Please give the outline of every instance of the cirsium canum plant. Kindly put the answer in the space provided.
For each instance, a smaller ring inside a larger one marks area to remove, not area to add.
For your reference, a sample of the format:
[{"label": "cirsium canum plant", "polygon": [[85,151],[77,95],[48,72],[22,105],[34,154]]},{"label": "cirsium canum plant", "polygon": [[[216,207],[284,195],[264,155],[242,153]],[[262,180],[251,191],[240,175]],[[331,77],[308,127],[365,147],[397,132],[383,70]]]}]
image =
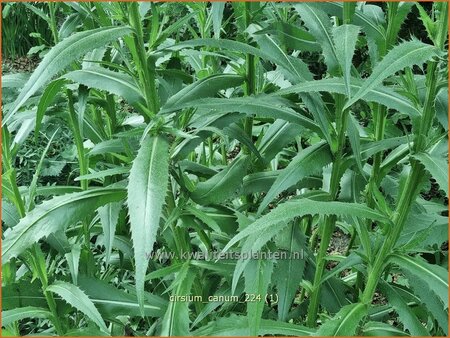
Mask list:
[{"label": "cirsium canum plant", "polygon": [[448,10],[447,2],[325,3],[240,3],[70,2],[32,10],[46,17],[53,38],[34,72],[2,75],[2,306],[3,335],[164,335],[216,335],[363,336],[448,335],[447,174],[448,92],[447,44]]}]

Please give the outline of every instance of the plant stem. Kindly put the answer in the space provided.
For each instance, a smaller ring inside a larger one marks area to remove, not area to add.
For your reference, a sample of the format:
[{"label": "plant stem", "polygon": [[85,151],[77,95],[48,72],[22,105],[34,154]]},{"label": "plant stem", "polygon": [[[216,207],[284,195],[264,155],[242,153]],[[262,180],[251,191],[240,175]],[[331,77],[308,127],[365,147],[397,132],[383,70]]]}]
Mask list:
[{"label": "plant stem", "polygon": [[[256,93],[256,63],[255,56],[251,54],[246,54],[246,84],[244,89],[246,96],[250,96]],[[244,130],[251,140],[252,136],[253,117],[246,117],[244,123]],[[251,23],[251,2],[245,2],[245,26],[248,27]],[[250,154],[250,149],[244,146],[244,153]]]},{"label": "plant stem", "polygon": [[[361,297],[361,301],[368,304],[372,299],[379,281],[381,277],[388,257],[391,253],[402,231],[412,204],[420,191],[420,184],[425,174],[425,170],[422,164],[416,160],[411,159],[411,170],[407,178],[404,189],[401,193],[396,209],[392,217],[393,226],[389,230],[385,240],[372,266],[369,270],[368,279],[365,289]],[[418,152],[423,151],[426,145],[426,139],[434,117],[433,104],[436,93],[437,75],[437,61],[432,61],[428,63],[427,89],[423,112],[418,134],[415,140],[413,148],[414,152]]]},{"label": "plant stem", "polygon": [[[67,89],[66,92],[68,99],[69,123],[73,133],[76,147],[77,151],[79,165],[80,175],[85,175],[88,173],[83,141],[80,130],[76,113],[74,108],[74,104],[73,95],[71,90]],[[87,190],[88,186],[88,182],[85,178],[80,182],[82,190]]]},{"label": "plant stem", "polygon": [[[316,267],[313,284],[313,288],[311,293],[307,316],[307,325],[315,328],[319,303],[320,291],[320,284],[325,266],[327,250],[335,227],[336,216],[332,215],[326,217],[322,226],[321,235],[321,240],[318,253],[316,259]],[[331,199],[335,200],[338,196],[340,184],[340,180],[342,173],[341,167],[348,119],[348,111],[343,111],[343,98],[341,95],[337,95],[335,100],[338,114],[337,118],[338,140],[338,148],[334,158],[330,182],[330,191]]]},{"label": "plant stem", "polygon": [[59,35],[57,29],[56,15],[55,17],[57,6],[59,4],[50,2],[48,3],[50,15],[50,27],[55,45],[59,43]]},{"label": "plant stem", "polygon": [[147,63],[147,53],[146,53],[142,26],[138,7],[138,3],[131,3],[129,7],[130,13],[130,24],[134,30],[135,33],[133,37],[135,53],[132,53],[134,61],[136,65],[141,85],[143,87],[144,95],[149,113],[146,119],[151,118],[159,112],[159,97],[157,92],[154,68],[154,64]]}]

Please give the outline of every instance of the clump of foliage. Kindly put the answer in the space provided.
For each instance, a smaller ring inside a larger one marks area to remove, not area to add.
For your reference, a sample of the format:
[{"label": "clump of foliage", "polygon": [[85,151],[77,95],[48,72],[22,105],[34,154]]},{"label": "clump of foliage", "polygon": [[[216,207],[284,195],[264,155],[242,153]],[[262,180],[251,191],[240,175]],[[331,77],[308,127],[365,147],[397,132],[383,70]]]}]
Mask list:
[{"label": "clump of foliage", "polygon": [[[389,2],[384,4],[346,3],[223,3],[86,2],[50,4],[34,9],[50,15],[47,23],[53,37],[37,68],[31,73],[3,74],[2,167],[2,315],[3,335],[176,335],[403,336],[448,335],[448,192],[447,153],[448,70],[447,59],[448,3],[438,1],[426,9],[417,3]],[[420,14],[419,35],[400,39],[399,33],[412,8]],[[201,259],[184,253],[242,253],[240,259]],[[288,252],[288,259],[264,258],[260,253]],[[302,252],[300,260],[291,254]]]}]

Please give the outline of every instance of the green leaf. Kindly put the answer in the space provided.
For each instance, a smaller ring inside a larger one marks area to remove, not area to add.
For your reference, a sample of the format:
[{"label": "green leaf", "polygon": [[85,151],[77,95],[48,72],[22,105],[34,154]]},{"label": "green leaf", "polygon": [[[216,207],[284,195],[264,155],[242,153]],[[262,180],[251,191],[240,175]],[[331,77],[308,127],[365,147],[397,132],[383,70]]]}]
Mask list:
[{"label": "green leaf", "polygon": [[408,334],[390,325],[380,322],[369,322],[365,324],[365,326],[361,329],[365,336],[392,336],[396,337],[405,336],[409,336]]},{"label": "green leaf", "polygon": [[366,305],[361,303],[357,303],[344,306],[332,319],[324,323],[318,330],[316,334],[318,336],[352,336],[356,333],[362,319],[368,314],[368,310]]},{"label": "green leaf", "polygon": [[277,38],[284,46],[301,51],[308,51],[312,52],[316,51],[320,51],[320,45],[316,42],[314,37],[308,32],[294,25],[284,22],[271,22],[267,27],[259,31],[255,32],[255,34],[271,34],[276,36]]},{"label": "green leaf", "polygon": [[2,326],[5,327],[11,324],[16,321],[27,318],[43,318],[50,319],[52,315],[49,311],[43,308],[31,306],[25,307],[20,307],[10,310],[2,311]]},{"label": "green leaf", "polygon": [[125,73],[112,71],[101,67],[89,67],[91,68],[80,70],[75,70],[64,75],[63,78],[84,85],[88,87],[106,91],[124,98],[131,106],[139,103],[144,103],[145,101],[138,86],[137,86],[132,77]]},{"label": "green leaf", "polygon": [[261,217],[247,227],[231,239],[229,243],[224,247],[223,252],[227,251],[235,244],[242,239],[250,235],[258,233],[264,233],[267,229],[276,227],[280,229],[284,228],[287,222],[297,217],[301,217],[307,215],[324,215],[353,216],[391,223],[388,218],[380,213],[361,204],[353,203],[347,203],[332,201],[325,202],[312,200],[305,198],[304,199],[292,200],[279,205],[269,213]]},{"label": "green leaf", "polygon": [[247,315],[249,323],[250,335],[253,336],[257,336],[260,328],[261,318],[266,300],[267,289],[270,282],[273,269],[273,261],[269,260],[257,259],[259,260],[252,260],[248,263],[244,272],[245,286],[245,293],[251,297],[255,297],[254,301],[247,302]]},{"label": "green leaf", "polygon": [[55,281],[53,284],[47,287],[47,291],[49,291],[57,294],[68,303],[83,313],[96,324],[97,324],[100,329],[106,333],[110,333],[108,329],[100,314],[95,306],[89,298],[81,289],[74,285],[66,282],[60,281]]},{"label": "green leaf", "polygon": [[2,125],[5,125],[9,120],[37,90],[43,86],[56,75],[62,71],[81,56],[89,51],[102,46],[118,38],[131,32],[130,27],[105,27],[79,32],[74,34],[68,38],[63,40],[51,49],[45,56],[42,61],[33,73],[25,85],[8,113],[3,120]]},{"label": "green leaf", "polygon": [[398,265],[402,269],[407,269],[407,273],[413,275],[417,278],[423,281],[428,285],[430,292],[434,292],[440,299],[443,303],[446,310],[448,307],[448,271],[441,266],[430,264],[421,259],[414,257],[398,254],[392,254],[389,260],[391,262]]},{"label": "green leaf", "polygon": [[212,2],[211,7],[211,14],[213,26],[214,36],[214,38],[219,39],[220,37],[221,25],[222,27],[223,14],[225,6],[225,2]]},{"label": "green leaf", "polygon": [[113,202],[101,207],[97,210],[99,215],[103,230],[104,239],[104,243],[106,250],[106,264],[109,264],[112,249],[114,240],[115,232],[119,217],[119,215],[122,206],[122,202]]},{"label": "green leaf", "polygon": [[[209,323],[193,332],[192,334],[196,336],[249,336],[249,322],[247,316],[238,316],[234,314],[228,317],[223,317]],[[308,336],[313,335],[314,331],[313,329],[289,323],[285,323],[272,320],[262,319],[260,325],[258,335],[275,335],[298,336]]]},{"label": "green leaf", "polygon": [[404,42],[394,47],[374,68],[371,75],[363,83],[363,84],[356,94],[347,102],[344,108],[345,109],[349,107],[357,101],[362,98],[372,89],[382,84],[383,80],[397,72],[407,67],[415,65],[421,65],[426,61],[437,55],[437,48],[431,45],[425,44],[417,40],[411,40],[413,41]]},{"label": "green leaf", "polygon": [[215,74],[190,84],[168,99],[166,103],[161,109],[161,113],[169,112],[184,104],[198,99],[216,96],[219,91],[225,89],[239,86],[244,82],[244,78],[242,76],[231,74]]},{"label": "green leaf", "polygon": [[117,201],[123,199],[125,195],[125,190],[118,188],[99,188],[86,191],[71,193],[45,201],[30,212],[13,228],[5,231],[2,249],[2,264],[8,262],[12,257],[16,257],[40,239],[60,230],[66,229],[67,227],[76,223],[95,211],[99,207],[107,203]]},{"label": "green leaf", "polygon": [[346,24],[333,28],[333,36],[334,42],[336,49],[336,56],[342,71],[346,88],[346,94],[349,99],[351,95],[350,85],[352,62],[354,52],[360,29],[359,27],[352,25]]},{"label": "green leaf", "polygon": [[321,173],[322,168],[331,162],[332,158],[330,150],[327,144],[323,142],[320,142],[299,152],[289,163],[287,167],[281,171],[270,189],[260,204],[257,213],[259,216],[269,203],[279,194],[295,184],[305,177],[315,174]]},{"label": "green leaf", "polygon": [[[255,114],[258,116],[285,120],[305,127],[309,129],[320,133],[320,129],[314,121],[289,108],[282,107],[282,103],[268,96],[262,96],[256,98],[252,97],[230,98],[215,98],[195,100],[172,108],[174,110],[176,110],[193,107],[197,108],[197,116],[207,115],[210,116],[220,114],[235,112],[246,114],[251,117]],[[202,112],[199,112],[200,108]]]},{"label": "green leaf", "polygon": [[444,130],[448,131],[448,110],[449,112],[448,105],[448,87],[447,87],[440,89],[436,96],[435,101],[436,116],[440,124],[443,126]]},{"label": "green leaf", "polygon": [[[133,295],[117,288],[105,281],[93,277],[79,276],[79,286],[89,297],[96,306],[101,314],[109,318],[114,318],[118,316],[133,316],[137,317],[141,315],[139,304],[136,301],[136,297]],[[166,300],[156,295],[148,293],[145,293],[144,314],[145,316],[156,317],[162,317],[168,305]]]},{"label": "green leaf", "polygon": [[439,185],[440,189],[443,189],[448,197],[448,184],[449,186],[448,177],[448,163],[446,157],[439,157],[435,155],[431,155],[427,153],[419,153],[412,156],[420,161],[430,173]]},{"label": "green leaf", "polygon": [[[396,93],[390,88],[379,85],[374,88],[372,88],[366,93],[362,99],[369,102],[375,102],[400,112],[405,113],[412,117],[419,117],[421,114],[413,104],[406,98]],[[283,89],[276,92],[270,95],[276,96],[283,95],[292,93],[313,92],[321,91],[326,92],[345,94],[346,90],[343,79],[337,78],[330,78],[319,80],[306,82]],[[352,78],[350,85],[352,96],[356,95],[356,92],[359,92],[364,84],[363,80]]]},{"label": "green leaf", "polygon": [[303,277],[305,264],[305,260],[303,259],[298,260],[293,258],[292,254],[301,252],[305,248],[306,242],[306,237],[295,224],[290,224],[288,228],[277,236],[275,240],[279,250],[286,250],[288,257],[287,259],[281,259],[277,260],[275,268],[273,282],[277,289],[278,303],[277,302],[278,312],[278,320],[285,322],[290,309]]},{"label": "green leaf", "polygon": [[389,302],[392,306],[398,315],[400,320],[404,326],[412,335],[417,336],[429,336],[430,334],[419,320],[398,291],[386,282],[383,282],[379,284],[382,291],[386,296]]},{"label": "green leaf", "polygon": [[198,183],[196,188],[191,195],[192,200],[200,204],[218,204],[234,196],[238,192],[242,185],[243,178],[246,174],[247,168],[249,164],[249,157],[244,155],[234,160],[232,163],[220,172],[206,181]]},{"label": "green leaf", "polygon": [[114,168],[108,169],[96,172],[92,172],[89,174],[79,176],[74,179],[74,181],[89,180],[98,179],[111,176],[125,174],[129,173],[130,169],[129,167],[116,167]]},{"label": "green leaf", "polygon": [[258,150],[261,154],[267,163],[271,160],[288,144],[292,142],[298,134],[300,129],[298,125],[284,121],[280,119],[271,124],[264,134],[258,146]]},{"label": "green leaf", "polygon": [[66,81],[63,79],[58,79],[49,83],[46,87],[40,99],[37,107],[36,118],[36,124],[34,134],[35,132],[35,140],[38,141],[40,127],[46,111],[49,106],[51,105],[55,98],[58,93],[65,84]]},{"label": "green leaf", "polygon": [[327,14],[320,9],[314,7],[307,3],[295,3],[294,8],[301,17],[309,31],[315,38],[321,47],[329,73],[334,74],[339,64],[337,55],[336,54],[336,50],[334,46],[331,32],[332,28],[331,21]]},{"label": "green leaf", "polygon": [[167,190],[168,186],[169,152],[169,146],[168,142],[164,136],[152,136],[148,135],[143,141],[131,168],[127,190],[128,195],[127,199],[135,257],[136,285],[137,295],[139,304],[142,310],[144,309],[144,281],[150,254],[154,245]]},{"label": "green leaf", "polygon": [[[190,321],[189,316],[189,302],[185,300],[174,300],[168,303],[169,305],[161,323],[161,329],[160,336],[190,336],[189,329],[189,325]],[[175,296],[186,296],[190,295],[192,284],[194,280],[195,274],[189,272],[189,262],[186,262],[178,273],[177,279],[173,282],[172,286],[174,289],[172,295]]]}]

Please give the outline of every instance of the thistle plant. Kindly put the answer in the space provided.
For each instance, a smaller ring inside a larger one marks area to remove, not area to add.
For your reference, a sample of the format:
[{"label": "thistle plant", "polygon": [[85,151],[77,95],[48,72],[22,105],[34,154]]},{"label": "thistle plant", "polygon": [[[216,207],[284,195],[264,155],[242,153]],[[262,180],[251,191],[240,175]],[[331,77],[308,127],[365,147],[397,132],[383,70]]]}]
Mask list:
[{"label": "thistle plant", "polygon": [[[448,335],[448,175],[447,170],[448,134],[448,3],[426,3],[248,2],[214,3],[134,2],[85,2],[26,5],[29,10],[45,22],[46,49],[33,73],[8,73],[2,75],[3,110],[2,129],[2,322],[4,335],[173,336],[219,335],[354,336]],[[3,34],[3,42],[12,46],[12,35]],[[4,15],[3,27],[11,27],[10,16]]]}]

